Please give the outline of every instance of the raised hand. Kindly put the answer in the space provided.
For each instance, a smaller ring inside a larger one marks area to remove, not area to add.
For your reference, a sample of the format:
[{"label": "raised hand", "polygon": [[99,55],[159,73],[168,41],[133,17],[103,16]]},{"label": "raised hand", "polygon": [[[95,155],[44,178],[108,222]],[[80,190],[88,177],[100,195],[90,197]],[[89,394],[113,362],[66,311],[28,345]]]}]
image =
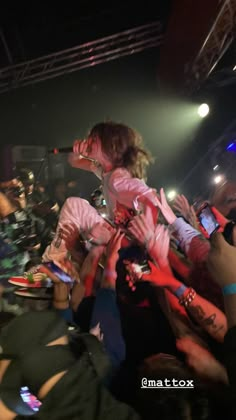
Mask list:
[{"label": "raised hand", "polygon": [[157,204],[162,214],[166,220],[170,225],[174,223],[177,217],[176,216],[171,208],[168,203],[165,194],[163,187],[160,191],[160,199],[157,198]]},{"label": "raised hand", "polygon": [[107,246],[106,251],[107,260],[112,261],[114,265],[115,265],[118,259],[119,255],[118,253],[121,247],[122,241],[124,237],[125,233],[121,233],[120,229],[118,229],[111,238]]},{"label": "raised hand", "polygon": [[88,155],[87,151],[88,147],[88,141],[86,140],[75,140],[75,141],[73,145],[73,152],[80,155],[81,157],[81,158],[89,156]]},{"label": "raised hand", "polygon": [[104,334],[102,332],[100,327],[100,323],[98,323],[98,324],[91,328],[89,332],[92,336],[93,334],[101,343],[103,340]]},{"label": "raised hand", "polygon": [[173,285],[176,281],[176,279],[170,275],[165,273],[162,271],[155,265],[150,261],[148,263],[151,271],[148,274],[146,273],[142,275],[142,281],[147,281],[154,284],[155,285],[161,287],[169,287]]},{"label": "raised hand", "polygon": [[91,156],[90,157],[88,140],[76,140],[74,143],[73,149],[73,153],[69,153],[68,160],[69,164],[73,167],[92,172],[101,179],[102,174],[102,170],[101,166],[97,160]]},{"label": "raised hand", "polygon": [[178,195],[175,200],[173,208],[174,207],[192,226],[196,229],[200,228],[199,227],[198,222],[194,208],[191,206],[190,205],[187,199],[184,195]]},{"label": "raised hand", "polygon": [[209,253],[208,260],[208,268],[218,285],[223,288],[223,287],[236,282],[236,248],[228,244],[221,233],[215,233],[211,240],[211,249]]},{"label": "raised hand", "polygon": [[178,195],[175,200],[174,202],[174,206],[173,207],[187,220],[188,220],[188,216],[190,211],[190,205],[187,199],[184,195]]},{"label": "raised hand", "polygon": [[148,252],[151,257],[157,262],[160,267],[165,266],[169,264],[168,260],[168,256],[170,243],[170,235],[168,229],[163,225],[158,224],[154,230],[154,234],[150,240],[147,247]]},{"label": "raised hand", "polygon": [[106,260],[105,269],[103,275],[102,283],[102,287],[110,287],[115,290],[116,284],[116,280],[117,276],[116,269],[116,264],[118,260],[119,256],[119,251],[122,245],[122,241],[124,237],[124,233],[121,233],[120,229],[118,229],[113,235],[110,240],[107,246],[106,251],[106,255],[107,259]]},{"label": "raised hand", "polygon": [[155,226],[153,222],[152,211],[152,210],[149,206],[145,206],[144,211],[142,214],[135,216],[129,224],[128,226],[128,230],[131,234],[141,245],[146,246],[150,240],[154,235]]}]

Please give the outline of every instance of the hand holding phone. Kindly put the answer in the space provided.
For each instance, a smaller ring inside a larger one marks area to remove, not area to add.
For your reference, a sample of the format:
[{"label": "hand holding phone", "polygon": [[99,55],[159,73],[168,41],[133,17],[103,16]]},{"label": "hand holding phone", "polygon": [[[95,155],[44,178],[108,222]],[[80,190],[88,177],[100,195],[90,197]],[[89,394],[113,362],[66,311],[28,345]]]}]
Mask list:
[{"label": "hand holding phone", "polygon": [[130,276],[133,280],[134,282],[139,281],[142,279],[143,274],[149,274],[151,270],[147,261],[143,261],[140,265],[138,262],[128,261],[130,260],[124,260],[124,263],[127,271]]},{"label": "hand holding phone", "polygon": [[205,230],[209,236],[209,237],[220,228],[220,225],[217,220],[213,212],[212,212],[211,208],[209,204],[205,204],[199,211],[197,216],[200,224]]},{"label": "hand holding phone", "polygon": [[77,280],[78,280],[78,275],[75,274],[75,269],[71,270],[64,264],[59,262],[53,263],[55,262],[46,262],[48,263],[43,263],[40,267],[39,265],[38,271],[41,272],[46,273],[49,278],[54,282],[58,282],[61,281],[65,283],[72,283]]},{"label": "hand holding phone", "polygon": [[38,400],[37,397],[30,393],[29,388],[25,386],[26,387],[21,387],[20,394],[22,399],[34,412],[38,412],[41,405],[42,405],[41,401]]}]

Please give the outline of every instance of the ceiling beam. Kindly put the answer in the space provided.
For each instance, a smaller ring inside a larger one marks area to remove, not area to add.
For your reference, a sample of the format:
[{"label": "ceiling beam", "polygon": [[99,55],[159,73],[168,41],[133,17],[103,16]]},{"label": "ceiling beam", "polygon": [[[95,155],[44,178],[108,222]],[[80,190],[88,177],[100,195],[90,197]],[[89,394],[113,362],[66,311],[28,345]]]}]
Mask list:
[{"label": "ceiling beam", "polygon": [[157,47],[161,45],[163,41],[162,25],[157,21],[115,34],[68,49],[19,64],[2,68],[0,70],[0,93],[6,92],[12,89],[36,83],[63,75],[110,61],[125,56],[134,54],[150,48]]},{"label": "ceiling beam", "polygon": [[194,2],[187,0],[181,0],[181,9],[179,4],[179,0],[173,0],[172,12],[169,22],[163,45],[161,49],[160,64],[158,71],[162,86],[166,88],[180,92],[190,93],[198,89],[213,70],[229,46],[235,36],[236,18],[236,0],[199,0]]}]

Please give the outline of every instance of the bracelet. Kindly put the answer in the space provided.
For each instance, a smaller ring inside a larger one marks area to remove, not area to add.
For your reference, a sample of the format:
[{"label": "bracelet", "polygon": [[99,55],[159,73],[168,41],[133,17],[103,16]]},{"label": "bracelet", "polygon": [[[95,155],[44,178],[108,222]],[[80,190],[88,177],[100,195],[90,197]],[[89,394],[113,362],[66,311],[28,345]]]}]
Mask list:
[{"label": "bracelet", "polygon": [[179,298],[183,295],[187,288],[183,283],[174,293],[175,296]]},{"label": "bracelet", "polygon": [[223,296],[232,295],[232,294],[236,294],[236,283],[232,283],[232,284],[227,285],[222,288],[222,290]]},{"label": "bracelet", "polygon": [[114,270],[109,270],[105,269],[104,271],[104,275],[111,278],[117,277],[117,272]]},{"label": "bracelet", "polygon": [[188,288],[188,293],[184,296],[179,299],[179,304],[182,306],[188,307],[192,302],[194,299],[196,295],[196,293],[194,289],[190,288],[189,290]]}]

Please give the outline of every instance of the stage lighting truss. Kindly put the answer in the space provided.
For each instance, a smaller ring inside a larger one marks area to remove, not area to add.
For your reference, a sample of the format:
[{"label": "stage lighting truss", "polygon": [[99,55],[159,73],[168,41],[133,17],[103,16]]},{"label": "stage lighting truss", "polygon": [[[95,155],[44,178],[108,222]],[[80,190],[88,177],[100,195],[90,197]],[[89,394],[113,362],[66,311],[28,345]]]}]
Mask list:
[{"label": "stage lighting truss", "polygon": [[207,79],[231,44],[235,37],[236,29],[236,0],[224,0],[221,6],[218,14],[199,52],[193,62],[186,66],[185,87],[185,91],[190,93],[200,88],[201,84]]},{"label": "stage lighting truss", "polygon": [[151,23],[127,30],[65,50],[15,65],[10,66],[0,69],[0,93],[2,93],[18,87],[24,86],[60,76],[117,59],[124,56],[135,54],[147,49],[160,46],[163,40],[162,27],[160,22],[156,21]]}]

